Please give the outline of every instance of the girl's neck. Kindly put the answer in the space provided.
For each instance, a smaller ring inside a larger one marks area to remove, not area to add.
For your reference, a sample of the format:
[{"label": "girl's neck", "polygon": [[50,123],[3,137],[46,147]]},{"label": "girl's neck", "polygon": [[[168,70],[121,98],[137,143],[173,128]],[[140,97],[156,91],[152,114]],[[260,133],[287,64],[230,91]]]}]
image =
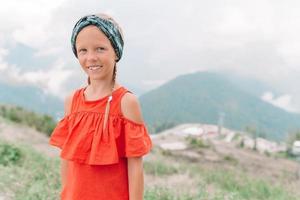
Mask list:
[{"label": "girl's neck", "polygon": [[93,94],[99,96],[106,95],[113,91],[114,90],[119,87],[119,85],[116,81],[113,86],[113,82],[106,82],[94,80],[92,80],[90,84],[89,84],[87,88],[90,94]]}]

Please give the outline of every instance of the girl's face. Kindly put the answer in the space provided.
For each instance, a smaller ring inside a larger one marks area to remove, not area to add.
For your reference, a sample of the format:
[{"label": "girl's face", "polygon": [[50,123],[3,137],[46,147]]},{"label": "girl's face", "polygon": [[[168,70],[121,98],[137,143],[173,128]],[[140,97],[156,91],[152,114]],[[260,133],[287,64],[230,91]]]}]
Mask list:
[{"label": "girl's face", "polygon": [[109,40],[102,31],[101,31],[95,26],[91,25],[82,29],[79,33],[76,40],[76,48],[79,62],[83,69],[87,74],[89,76],[91,81],[96,80],[108,80],[106,81],[112,80],[113,73],[113,69],[116,61],[116,55],[114,50]]}]

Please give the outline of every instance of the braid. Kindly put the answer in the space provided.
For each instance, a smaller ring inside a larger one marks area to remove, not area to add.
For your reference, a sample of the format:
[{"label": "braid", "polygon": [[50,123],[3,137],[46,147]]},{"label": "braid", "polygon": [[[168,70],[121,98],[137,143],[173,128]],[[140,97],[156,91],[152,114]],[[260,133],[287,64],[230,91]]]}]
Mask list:
[{"label": "braid", "polygon": [[91,83],[89,75],[87,81],[89,86]]},{"label": "braid", "polygon": [[116,64],[114,66],[112,79],[112,83],[113,87],[114,87],[116,80],[117,67]]}]

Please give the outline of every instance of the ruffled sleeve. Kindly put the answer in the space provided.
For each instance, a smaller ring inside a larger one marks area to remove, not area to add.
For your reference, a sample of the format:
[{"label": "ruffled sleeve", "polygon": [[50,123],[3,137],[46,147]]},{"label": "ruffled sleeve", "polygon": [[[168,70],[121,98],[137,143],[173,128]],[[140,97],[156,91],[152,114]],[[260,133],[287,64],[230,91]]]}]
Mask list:
[{"label": "ruffled sleeve", "polygon": [[124,132],[125,144],[125,157],[139,157],[149,153],[152,147],[152,142],[149,135],[146,127],[145,124],[140,124],[125,118],[123,118],[124,124],[123,122],[124,127],[123,128]]},{"label": "ruffled sleeve", "polygon": [[142,156],[148,153],[152,147],[152,143],[146,128],[144,124],[139,124],[129,120],[130,119],[125,119],[118,115],[109,116],[107,128],[103,132],[103,127],[104,115],[99,113],[91,112],[76,112],[78,113],[73,113],[59,121],[50,138],[50,144],[61,148],[60,156],[65,159],[91,165],[106,165],[119,163],[119,157],[137,157]]},{"label": "ruffled sleeve", "polygon": [[49,142],[51,145],[59,147],[61,150],[63,146],[68,135],[68,116],[67,116],[63,118],[58,122],[58,123],[51,135]]}]

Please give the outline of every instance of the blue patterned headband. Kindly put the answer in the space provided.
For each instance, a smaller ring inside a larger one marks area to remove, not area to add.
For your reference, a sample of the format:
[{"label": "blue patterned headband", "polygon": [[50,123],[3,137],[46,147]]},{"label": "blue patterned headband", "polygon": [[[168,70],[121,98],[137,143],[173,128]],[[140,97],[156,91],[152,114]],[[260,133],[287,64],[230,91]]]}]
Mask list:
[{"label": "blue patterned headband", "polygon": [[122,36],[116,25],[112,22],[107,19],[104,19],[99,17],[95,15],[87,15],[89,16],[82,17],[75,25],[73,29],[71,40],[72,48],[73,52],[77,58],[76,43],[76,39],[80,31],[85,27],[90,25],[94,25],[100,29],[107,37],[110,41],[114,49],[117,56],[117,62],[121,59],[122,55],[123,49],[124,44]]}]

